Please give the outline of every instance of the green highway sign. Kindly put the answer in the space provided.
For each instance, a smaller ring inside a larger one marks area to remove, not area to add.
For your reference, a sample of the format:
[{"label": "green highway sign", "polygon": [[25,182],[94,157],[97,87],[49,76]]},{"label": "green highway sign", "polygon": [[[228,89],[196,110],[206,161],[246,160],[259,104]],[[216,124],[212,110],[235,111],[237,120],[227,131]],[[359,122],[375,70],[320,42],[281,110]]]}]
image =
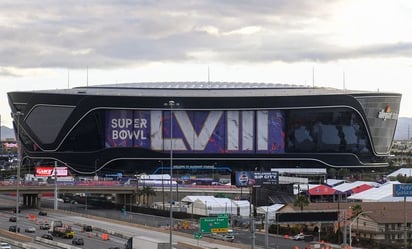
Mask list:
[{"label": "green highway sign", "polygon": [[203,233],[212,233],[227,232],[228,230],[228,216],[223,216],[221,217],[212,217],[200,218],[200,232]]},{"label": "green highway sign", "polygon": [[224,217],[228,218],[230,216],[226,213],[222,214],[218,214],[218,218],[226,218]]},{"label": "green highway sign", "polygon": [[202,234],[199,232],[195,232],[194,235],[194,239],[197,239],[198,240],[202,238]]}]

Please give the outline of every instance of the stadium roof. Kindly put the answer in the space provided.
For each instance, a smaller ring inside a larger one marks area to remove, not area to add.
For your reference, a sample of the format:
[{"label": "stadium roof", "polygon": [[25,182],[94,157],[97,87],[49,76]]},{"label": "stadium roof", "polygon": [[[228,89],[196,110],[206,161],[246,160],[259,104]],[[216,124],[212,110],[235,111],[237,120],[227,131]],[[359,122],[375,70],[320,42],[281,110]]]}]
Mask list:
[{"label": "stadium roof", "polygon": [[70,89],[38,90],[33,92],[45,93],[64,94],[104,95],[117,96],[151,96],[168,97],[172,96],[177,97],[191,97],[195,96],[202,97],[227,97],[276,96],[295,96],[314,95],[357,94],[369,94],[373,92],[366,91],[344,90],[334,88],[305,86],[301,85],[278,84],[272,83],[253,83],[231,82],[142,82],[140,83],[130,83],[108,84],[97,85],[77,87]]}]

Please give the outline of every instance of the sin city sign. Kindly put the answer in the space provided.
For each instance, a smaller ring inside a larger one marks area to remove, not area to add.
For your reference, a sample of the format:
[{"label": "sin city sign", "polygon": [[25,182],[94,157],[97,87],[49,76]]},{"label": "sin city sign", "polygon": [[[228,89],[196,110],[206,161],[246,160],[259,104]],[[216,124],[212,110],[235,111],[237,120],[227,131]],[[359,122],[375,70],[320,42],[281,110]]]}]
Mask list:
[{"label": "sin city sign", "polygon": [[172,143],[174,151],[186,153],[284,153],[284,115],[282,111],[276,110],[226,111],[222,110],[210,111],[189,111],[175,110],[172,117],[170,111],[138,110],[108,110],[106,113],[105,142],[107,148],[116,147],[139,147],[156,151],[169,151]]}]

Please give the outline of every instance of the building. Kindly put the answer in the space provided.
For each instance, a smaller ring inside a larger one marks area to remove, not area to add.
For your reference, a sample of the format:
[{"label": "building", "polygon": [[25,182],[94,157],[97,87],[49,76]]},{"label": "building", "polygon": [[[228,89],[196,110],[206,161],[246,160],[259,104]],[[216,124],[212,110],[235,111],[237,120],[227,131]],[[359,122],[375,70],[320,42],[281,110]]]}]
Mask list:
[{"label": "building", "polygon": [[22,165],[34,165],[56,160],[79,173],[93,173],[100,170],[106,171],[141,172],[151,173],[157,168],[171,165],[169,159],[173,157],[173,167],[180,170],[188,169],[193,166],[209,167],[213,170],[223,166],[230,170],[268,170],[276,168],[377,167],[386,166],[399,113],[401,94],[391,93],[343,90],[328,88],[258,83],[169,83],[134,83],[78,87],[71,89],[9,92],[8,97],[14,122],[14,128],[22,143]]},{"label": "building", "polygon": [[[374,243],[381,245],[399,245],[398,249],[404,242],[406,236],[409,247],[412,236],[412,202],[407,202],[355,202],[333,203],[311,203],[303,209],[307,211],[339,210],[340,214],[340,227],[341,231],[346,230],[349,239],[349,230],[354,239],[360,239],[369,242],[369,247]],[[299,208],[289,204],[278,212],[300,212]],[[354,214],[352,208],[356,205],[361,206],[362,214],[358,216]],[[313,224],[308,227],[314,227],[319,224]],[[338,225],[337,223],[333,226],[337,229]]]}]

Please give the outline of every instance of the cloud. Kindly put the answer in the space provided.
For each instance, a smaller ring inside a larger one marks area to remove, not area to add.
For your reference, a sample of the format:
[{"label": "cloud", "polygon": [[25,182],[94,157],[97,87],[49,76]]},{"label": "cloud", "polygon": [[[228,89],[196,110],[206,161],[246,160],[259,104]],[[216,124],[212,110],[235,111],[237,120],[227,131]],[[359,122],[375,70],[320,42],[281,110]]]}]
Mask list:
[{"label": "cloud", "polygon": [[0,77],[20,77],[21,75],[16,73],[11,70],[6,69],[4,68],[0,68]]},{"label": "cloud", "polygon": [[277,61],[289,62],[314,61],[330,61],[353,58],[374,57],[411,56],[411,41],[400,41],[377,44],[369,44],[346,46],[336,44],[332,33],[327,30],[314,31],[314,27],[330,21],[330,10],[336,7],[341,1],[315,1],[280,0],[276,1],[262,0],[257,5],[245,0],[161,1],[119,1],[115,0],[95,1],[64,1],[44,0],[40,3],[36,1],[9,1],[0,2],[0,67],[33,68],[83,68],[87,67],[100,68],[126,67],[140,63],[156,62],[205,61],[211,60],[230,63],[243,62],[263,63]]}]

